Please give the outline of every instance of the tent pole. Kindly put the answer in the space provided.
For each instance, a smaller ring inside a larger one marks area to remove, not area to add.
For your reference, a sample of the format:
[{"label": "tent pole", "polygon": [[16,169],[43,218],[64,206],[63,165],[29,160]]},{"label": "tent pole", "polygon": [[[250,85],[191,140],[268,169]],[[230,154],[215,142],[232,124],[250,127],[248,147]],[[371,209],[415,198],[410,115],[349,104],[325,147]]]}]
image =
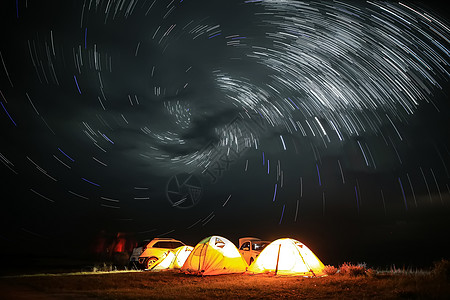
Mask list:
[{"label": "tent pole", "polygon": [[199,260],[198,269],[197,271],[200,272],[201,270],[200,271],[201,267],[201,259],[203,250],[205,246],[205,244],[203,244],[201,249],[200,252]]},{"label": "tent pole", "polygon": [[314,272],[309,265],[310,264],[307,264],[302,255],[300,251],[299,250],[299,254],[302,259],[302,260],[306,267],[307,266],[309,268],[309,272],[311,272],[315,278],[316,277],[317,277]]},{"label": "tent pole", "polygon": [[162,258],[157,260],[157,262],[148,270],[152,270],[158,265],[166,258],[170,251],[170,250],[167,252],[165,252],[163,257],[160,257]]},{"label": "tent pole", "polygon": [[280,252],[281,248],[281,244],[279,244],[278,254],[277,256],[277,260],[275,272],[275,275],[277,275],[279,260]]}]

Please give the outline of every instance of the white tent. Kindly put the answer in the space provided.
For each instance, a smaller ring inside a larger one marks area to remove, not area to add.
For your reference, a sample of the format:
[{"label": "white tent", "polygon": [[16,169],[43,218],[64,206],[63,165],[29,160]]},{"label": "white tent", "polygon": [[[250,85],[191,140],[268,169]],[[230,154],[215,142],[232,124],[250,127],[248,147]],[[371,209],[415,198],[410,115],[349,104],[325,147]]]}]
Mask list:
[{"label": "white tent", "polygon": [[177,269],[181,269],[187,258],[191,252],[194,248],[190,246],[182,246],[175,249],[167,251],[163,256],[159,258],[158,262],[155,264],[151,270],[158,270]]},{"label": "white tent", "polygon": [[249,272],[258,273],[273,273],[283,275],[295,275],[316,276],[323,275],[324,264],[315,256],[313,252],[300,242],[296,240],[288,238],[283,238],[273,241],[271,244],[267,245],[248,269]]}]

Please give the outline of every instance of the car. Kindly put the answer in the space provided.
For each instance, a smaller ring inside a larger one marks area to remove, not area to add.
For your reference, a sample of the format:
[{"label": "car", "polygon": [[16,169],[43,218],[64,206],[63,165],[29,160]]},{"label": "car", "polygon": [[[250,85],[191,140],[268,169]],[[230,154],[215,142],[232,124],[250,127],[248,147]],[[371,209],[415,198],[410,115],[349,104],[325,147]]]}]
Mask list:
[{"label": "car", "polygon": [[146,247],[148,243],[149,244],[151,240],[142,240],[135,248],[134,247],[130,256],[129,263],[129,268],[132,269],[139,269],[143,267],[139,265],[139,257],[143,252],[144,247]]},{"label": "car", "polygon": [[240,238],[239,241],[239,252],[244,259],[247,263],[250,266],[253,262],[261,252],[270,242],[268,241],[264,241],[258,238],[250,237],[246,237],[244,238]]},{"label": "car", "polygon": [[[171,250],[175,249],[182,246],[187,246],[182,242],[172,238],[155,238],[148,242],[146,241],[141,245],[141,249],[138,247],[134,249],[132,254],[130,258],[130,263],[133,262],[138,268],[151,269],[157,262],[157,261]],[[136,260],[137,254],[138,256]]]}]

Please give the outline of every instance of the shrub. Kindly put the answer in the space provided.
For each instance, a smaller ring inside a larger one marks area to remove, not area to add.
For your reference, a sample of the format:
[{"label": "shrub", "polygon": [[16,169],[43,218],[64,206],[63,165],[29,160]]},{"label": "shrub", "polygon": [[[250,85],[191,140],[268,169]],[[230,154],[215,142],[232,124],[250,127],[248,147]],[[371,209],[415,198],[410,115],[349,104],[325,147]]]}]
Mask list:
[{"label": "shrub", "polygon": [[342,264],[339,269],[339,274],[342,275],[349,275],[349,270],[351,266],[351,264],[346,262]]},{"label": "shrub", "polygon": [[92,270],[94,272],[111,272],[113,269],[113,265],[110,263],[106,264],[108,263],[103,262],[103,264],[99,265],[95,265]]},{"label": "shrub", "polygon": [[345,263],[341,265],[339,272],[342,275],[350,276],[352,277],[361,276],[365,276],[366,274],[366,265],[364,264],[353,265],[349,263]]},{"label": "shrub", "polygon": [[374,278],[378,277],[379,273],[378,271],[370,268],[368,269],[367,269],[365,273],[366,273],[366,275],[372,278]]},{"label": "shrub", "polygon": [[326,265],[324,269],[324,273],[327,275],[335,275],[337,272],[339,270],[335,267],[330,265]]},{"label": "shrub", "polygon": [[431,272],[432,275],[437,278],[445,280],[450,280],[450,261],[443,259],[442,260],[434,263],[434,266]]}]

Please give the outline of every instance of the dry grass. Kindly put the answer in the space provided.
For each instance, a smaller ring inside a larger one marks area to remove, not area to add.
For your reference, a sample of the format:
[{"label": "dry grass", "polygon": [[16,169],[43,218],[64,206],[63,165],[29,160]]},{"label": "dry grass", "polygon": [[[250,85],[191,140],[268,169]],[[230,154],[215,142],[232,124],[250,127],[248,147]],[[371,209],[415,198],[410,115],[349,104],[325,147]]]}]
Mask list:
[{"label": "dry grass", "polygon": [[363,264],[353,265],[349,263],[346,263],[342,264],[339,270],[339,274],[345,276],[357,277],[358,276],[366,276],[366,273],[367,269],[365,264]]},{"label": "dry grass", "polygon": [[434,263],[434,267],[431,273],[436,279],[445,281],[449,281],[450,279],[450,261],[443,259],[442,260]]},{"label": "dry grass", "polygon": [[182,274],[178,272],[168,271],[159,273],[149,272],[112,272],[104,275],[94,273],[75,276],[71,275],[0,278],[1,299],[208,299],[212,298],[235,299],[256,299],[291,298],[314,299],[397,299],[446,299],[450,293],[450,282],[445,278],[433,276],[433,272],[425,274],[400,274],[386,273],[375,276],[343,276],[339,275],[316,278],[288,277],[261,275],[247,275],[243,274],[202,277],[198,277]]},{"label": "dry grass", "polygon": [[337,273],[338,269],[335,267],[330,265],[326,265],[324,269],[325,270],[323,270],[326,275],[335,275]]}]

